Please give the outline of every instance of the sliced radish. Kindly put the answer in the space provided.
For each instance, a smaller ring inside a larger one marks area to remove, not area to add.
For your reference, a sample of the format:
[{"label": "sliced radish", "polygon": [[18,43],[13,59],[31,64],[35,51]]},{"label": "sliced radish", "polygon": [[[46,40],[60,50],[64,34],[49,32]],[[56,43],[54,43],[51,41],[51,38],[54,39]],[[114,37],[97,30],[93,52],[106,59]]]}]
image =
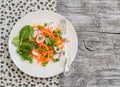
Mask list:
[{"label": "sliced radish", "polygon": [[43,32],[40,31],[42,30],[34,30],[34,37],[35,37]]},{"label": "sliced radish", "polygon": [[56,25],[54,22],[50,22],[52,23],[49,23],[47,28],[51,29],[53,33],[53,30],[55,30],[57,26]]},{"label": "sliced radish", "polygon": [[45,36],[43,36],[39,34],[38,36],[37,34],[36,41],[37,43],[41,43],[45,40]]}]

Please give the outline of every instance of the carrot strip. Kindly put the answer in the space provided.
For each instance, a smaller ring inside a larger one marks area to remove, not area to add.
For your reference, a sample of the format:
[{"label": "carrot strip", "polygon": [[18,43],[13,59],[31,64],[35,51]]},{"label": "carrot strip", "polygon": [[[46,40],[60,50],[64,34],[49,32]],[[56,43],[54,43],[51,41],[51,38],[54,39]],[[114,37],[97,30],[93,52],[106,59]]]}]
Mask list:
[{"label": "carrot strip", "polygon": [[[37,63],[40,64],[51,61],[54,59],[54,53],[55,51],[53,47],[52,46],[52,50],[49,45],[48,47],[45,43],[45,41],[43,41],[43,42],[38,44],[37,42],[36,44],[36,37],[32,38],[32,39],[35,43],[37,46],[37,48],[33,50],[38,54],[37,56],[32,54],[30,51],[30,56],[35,59],[36,59]],[[38,30],[37,34],[40,34],[44,36],[49,35],[50,38],[56,41],[54,44],[58,44],[58,47],[61,49],[65,48],[64,47],[64,41],[60,38],[62,37],[56,36],[55,35],[52,31],[53,27],[49,28],[46,27],[42,25],[43,26],[39,29],[41,30]],[[59,29],[60,31],[59,26],[58,24],[58,27],[54,30],[56,30],[56,34],[59,35]],[[39,25],[38,24],[31,26],[35,29],[36,27],[37,29]],[[40,53],[40,49],[42,48],[42,53]],[[68,42],[70,42],[70,40],[65,41]],[[45,50],[46,47],[48,50]],[[52,54],[52,58],[51,56]]]}]

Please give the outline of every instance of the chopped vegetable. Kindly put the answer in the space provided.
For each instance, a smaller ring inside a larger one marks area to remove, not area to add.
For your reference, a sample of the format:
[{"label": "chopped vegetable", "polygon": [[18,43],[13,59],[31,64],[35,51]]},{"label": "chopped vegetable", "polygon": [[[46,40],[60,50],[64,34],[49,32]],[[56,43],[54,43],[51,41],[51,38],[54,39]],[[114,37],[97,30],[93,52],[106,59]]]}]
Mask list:
[{"label": "chopped vegetable", "polygon": [[19,41],[20,39],[19,44],[21,45],[23,41],[27,39],[31,40],[34,34],[34,31],[32,27],[33,26],[27,25],[25,26],[24,26],[20,32]]},{"label": "chopped vegetable", "polygon": [[65,52],[63,52],[63,55],[65,55]]},{"label": "chopped vegetable", "polygon": [[43,27],[40,25],[39,24],[38,29],[41,29]]},{"label": "chopped vegetable", "polygon": [[15,36],[17,37],[14,37],[12,43],[17,46],[19,46],[19,36]]},{"label": "chopped vegetable", "polygon": [[45,23],[44,22],[44,26],[47,26],[49,24]]},{"label": "chopped vegetable", "polygon": [[54,44],[54,40],[49,37],[46,37],[45,42],[47,46],[52,46]]},{"label": "chopped vegetable", "polygon": [[43,51],[41,47],[39,49],[40,54],[42,54]]},{"label": "chopped vegetable", "polygon": [[45,67],[46,65],[47,67],[48,62],[46,62],[41,65]]},{"label": "chopped vegetable", "polygon": [[54,49],[52,48],[54,47],[50,46],[50,50]]},{"label": "chopped vegetable", "polygon": [[45,37],[41,35],[37,35],[36,40],[37,43],[41,43],[44,42],[45,38]]},{"label": "chopped vegetable", "polygon": [[31,63],[33,63],[33,59],[34,59],[39,63],[43,65],[41,66],[48,66],[46,65],[50,62],[48,61],[58,62],[60,59],[61,54],[64,48],[64,44],[61,34],[61,30],[58,28],[54,28],[54,30],[50,28],[44,26],[47,26],[47,23],[44,23],[44,25],[35,25],[33,26],[27,25],[22,28],[18,36],[14,37],[12,42],[14,45],[18,47],[17,52],[21,57],[24,60],[26,60],[30,62]]}]

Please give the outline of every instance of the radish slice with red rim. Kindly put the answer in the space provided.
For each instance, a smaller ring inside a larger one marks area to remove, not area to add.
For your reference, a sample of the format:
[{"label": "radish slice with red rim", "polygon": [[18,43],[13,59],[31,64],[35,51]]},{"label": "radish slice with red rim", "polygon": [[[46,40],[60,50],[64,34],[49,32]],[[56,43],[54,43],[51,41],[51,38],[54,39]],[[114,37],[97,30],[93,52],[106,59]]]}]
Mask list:
[{"label": "radish slice with red rim", "polygon": [[39,35],[36,36],[36,41],[37,43],[41,43],[45,40],[45,36],[43,36],[39,34]]},{"label": "radish slice with red rim", "polygon": [[34,30],[34,37],[35,37],[43,32],[40,31],[42,30],[37,29],[39,30]]}]

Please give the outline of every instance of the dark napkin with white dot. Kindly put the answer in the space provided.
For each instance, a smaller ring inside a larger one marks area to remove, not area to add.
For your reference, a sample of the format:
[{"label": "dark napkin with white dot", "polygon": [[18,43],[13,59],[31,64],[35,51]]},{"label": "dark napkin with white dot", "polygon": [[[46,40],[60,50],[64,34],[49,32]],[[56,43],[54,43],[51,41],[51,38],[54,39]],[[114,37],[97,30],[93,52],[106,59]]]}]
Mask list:
[{"label": "dark napkin with white dot", "polygon": [[55,6],[56,8],[56,4],[55,0],[0,0],[0,87],[59,87],[59,76],[56,76],[48,78],[40,78],[32,77],[28,75],[27,75],[18,69],[15,65],[10,57],[8,50],[8,40],[10,33],[10,32],[12,28],[18,20],[26,14],[30,12],[33,12],[39,10],[45,10],[56,11]]}]

